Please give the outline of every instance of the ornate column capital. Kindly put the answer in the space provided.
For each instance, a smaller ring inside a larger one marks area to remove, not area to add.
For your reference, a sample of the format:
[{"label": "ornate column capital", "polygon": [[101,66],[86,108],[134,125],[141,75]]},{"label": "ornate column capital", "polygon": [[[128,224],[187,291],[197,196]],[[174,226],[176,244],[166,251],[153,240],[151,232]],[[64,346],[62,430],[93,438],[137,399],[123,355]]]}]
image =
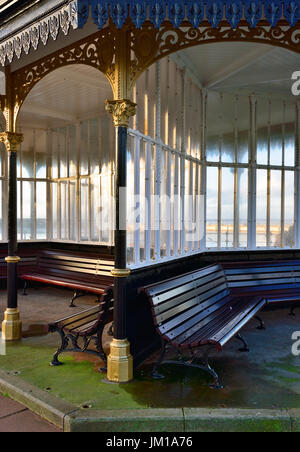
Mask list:
[{"label": "ornate column capital", "polygon": [[9,132],[2,132],[4,133],[0,133],[0,142],[4,143],[8,152],[17,152],[19,145],[23,142],[24,138],[24,135],[19,133]]},{"label": "ornate column capital", "polygon": [[110,101],[108,99],[106,102],[106,111],[112,114],[114,122],[115,127],[124,127],[128,128],[130,118],[136,114],[136,107],[137,105],[133,102],[127,99],[122,99],[118,100]]}]

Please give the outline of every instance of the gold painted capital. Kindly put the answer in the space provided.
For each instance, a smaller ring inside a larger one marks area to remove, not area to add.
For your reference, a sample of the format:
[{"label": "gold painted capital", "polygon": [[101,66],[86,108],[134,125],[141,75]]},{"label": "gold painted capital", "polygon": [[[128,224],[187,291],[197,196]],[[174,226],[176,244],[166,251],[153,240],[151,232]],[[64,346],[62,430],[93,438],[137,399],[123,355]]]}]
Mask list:
[{"label": "gold painted capital", "polygon": [[20,262],[21,258],[17,256],[9,256],[5,258],[5,261],[8,263],[16,263]]},{"label": "gold painted capital", "polygon": [[11,132],[4,132],[0,133],[0,142],[4,143],[8,152],[17,152],[19,145],[23,142],[24,138],[24,135],[22,134]]},{"label": "gold painted capital", "polygon": [[133,102],[127,99],[122,99],[118,100],[110,101],[108,99],[106,102],[106,111],[111,114],[112,114],[114,122],[115,127],[128,127],[130,118],[136,115],[136,107],[137,105]]},{"label": "gold painted capital", "polygon": [[113,269],[112,271],[111,269],[111,274],[113,277],[120,278],[124,278],[128,277],[131,273],[131,270],[127,269]]}]

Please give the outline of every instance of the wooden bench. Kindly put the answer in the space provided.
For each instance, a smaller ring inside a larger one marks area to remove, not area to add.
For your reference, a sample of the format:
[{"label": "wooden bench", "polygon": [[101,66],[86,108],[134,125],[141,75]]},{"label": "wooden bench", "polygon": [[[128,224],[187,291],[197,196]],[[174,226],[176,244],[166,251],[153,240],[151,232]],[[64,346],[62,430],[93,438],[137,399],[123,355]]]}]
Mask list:
[{"label": "wooden bench", "polygon": [[[25,250],[27,251],[22,250],[18,254],[21,258],[21,260],[18,266],[18,276],[20,276],[25,272],[29,272],[36,267],[37,261],[37,255],[36,250]],[[0,255],[0,279],[2,280],[6,280],[7,278],[7,264],[5,260],[7,256],[7,250],[1,250]]]},{"label": "wooden bench", "polygon": [[241,296],[259,295],[266,298],[268,304],[272,305],[280,303],[291,307],[290,315],[295,315],[294,311],[300,301],[300,261],[285,261],[269,262],[248,262],[230,263],[222,264],[227,278],[228,286],[234,295]]},{"label": "wooden bench", "polygon": [[[164,377],[158,373],[158,366],[164,362],[194,367],[207,371],[214,379],[213,388],[221,388],[218,375],[210,366],[208,360],[210,349],[215,348],[220,352],[232,337],[241,340],[244,346],[241,351],[249,351],[247,343],[238,332],[255,316],[260,322],[260,329],[264,326],[257,314],[266,304],[265,299],[260,296],[254,296],[233,297],[228,287],[224,271],[220,265],[215,265],[204,269],[142,288],[139,291],[145,292],[150,302],[154,321],[157,331],[161,339],[161,353],[158,361],[153,367],[153,377],[158,379]],[[177,350],[180,359],[176,361],[164,361],[166,352],[169,347]],[[203,350],[204,365],[197,363],[197,352],[201,352]],[[190,360],[184,360],[183,353],[190,353]]]},{"label": "wooden bench", "polygon": [[74,307],[74,301],[78,298],[89,294],[96,294],[99,301],[113,283],[113,278],[110,271],[114,268],[114,262],[113,257],[107,256],[99,256],[86,253],[86,254],[56,250],[46,250],[41,252],[38,258],[37,266],[29,272],[24,272],[21,277],[25,281],[23,294],[26,295],[29,280],[30,281],[53,285],[73,289],[74,293],[70,306]]},{"label": "wooden bench", "polygon": [[[61,337],[61,345],[55,353],[51,362],[51,366],[59,366],[63,364],[58,359],[60,354],[66,351],[85,352],[96,355],[104,361],[105,366],[102,371],[106,370],[107,359],[102,344],[102,338],[105,325],[111,322],[113,317],[112,296],[112,288],[108,288],[102,296],[101,302],[98,306],[49,324],[49,332],[53,333],[58,332]],[[92,349],[88,347],[93,346]],[[82,342],[81,346],[79,341]]]}]

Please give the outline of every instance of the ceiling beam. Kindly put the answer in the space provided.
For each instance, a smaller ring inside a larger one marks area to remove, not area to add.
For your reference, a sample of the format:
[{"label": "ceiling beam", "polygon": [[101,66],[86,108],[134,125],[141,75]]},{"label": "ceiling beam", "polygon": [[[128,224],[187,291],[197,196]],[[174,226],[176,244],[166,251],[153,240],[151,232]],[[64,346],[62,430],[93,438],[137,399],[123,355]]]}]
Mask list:
[{"label": "ceiling beam", "polygon": [[237,59],[231,64],[225,65],[219,72],[215,74],[213,78],[205,83],[205,88],[212,88],[236,74],[240,72],[248,67],[252,65],[259,59],[274,51],[274,48],[267,46],[263,46],[256,49],[251,52],[246,53],[241,57]]},{"label": "ceiling beam", "polygon": [[291,77],[288,78],[284,77],[285,78],[273,79],[269,80],[271,79],[266,80],[266,79],[257,80],[253,80],[253,82],[249,80],[247,83],[242,83],[226,84],[222,85],[222,89],[242,88],[253,87],[255,88],[256,85],[260,85],[276,83],[289,82],[291,83]]},{"label": "ceiling beam", "polygon": [[30,103],[29,101],[24,103],[22,107],[21,112],[29,113],[43,116],[67,121],[71,122],[75,122],[77,119],[77,117],[68,113],[45,107],[36,104]]}]

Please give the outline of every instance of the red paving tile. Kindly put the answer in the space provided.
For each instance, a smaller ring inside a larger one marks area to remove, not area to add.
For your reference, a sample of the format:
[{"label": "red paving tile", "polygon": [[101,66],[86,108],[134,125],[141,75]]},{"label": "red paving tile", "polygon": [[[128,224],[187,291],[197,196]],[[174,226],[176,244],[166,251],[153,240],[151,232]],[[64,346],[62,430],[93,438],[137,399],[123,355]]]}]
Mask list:
[{"label": "red paving tile", "polygon": [[6,397],[0,396],[0,420],[2,418],[21,411],[25,410],[25,407],[22,406],[16,402]]},{"label": "red paving tile", "polygon": [[45,421],[38,416],[31,412],[23,406],[7,398],[0,395],[0,432],[47,432],[51,433],[60,432],[62,431],[46,421]]}]

